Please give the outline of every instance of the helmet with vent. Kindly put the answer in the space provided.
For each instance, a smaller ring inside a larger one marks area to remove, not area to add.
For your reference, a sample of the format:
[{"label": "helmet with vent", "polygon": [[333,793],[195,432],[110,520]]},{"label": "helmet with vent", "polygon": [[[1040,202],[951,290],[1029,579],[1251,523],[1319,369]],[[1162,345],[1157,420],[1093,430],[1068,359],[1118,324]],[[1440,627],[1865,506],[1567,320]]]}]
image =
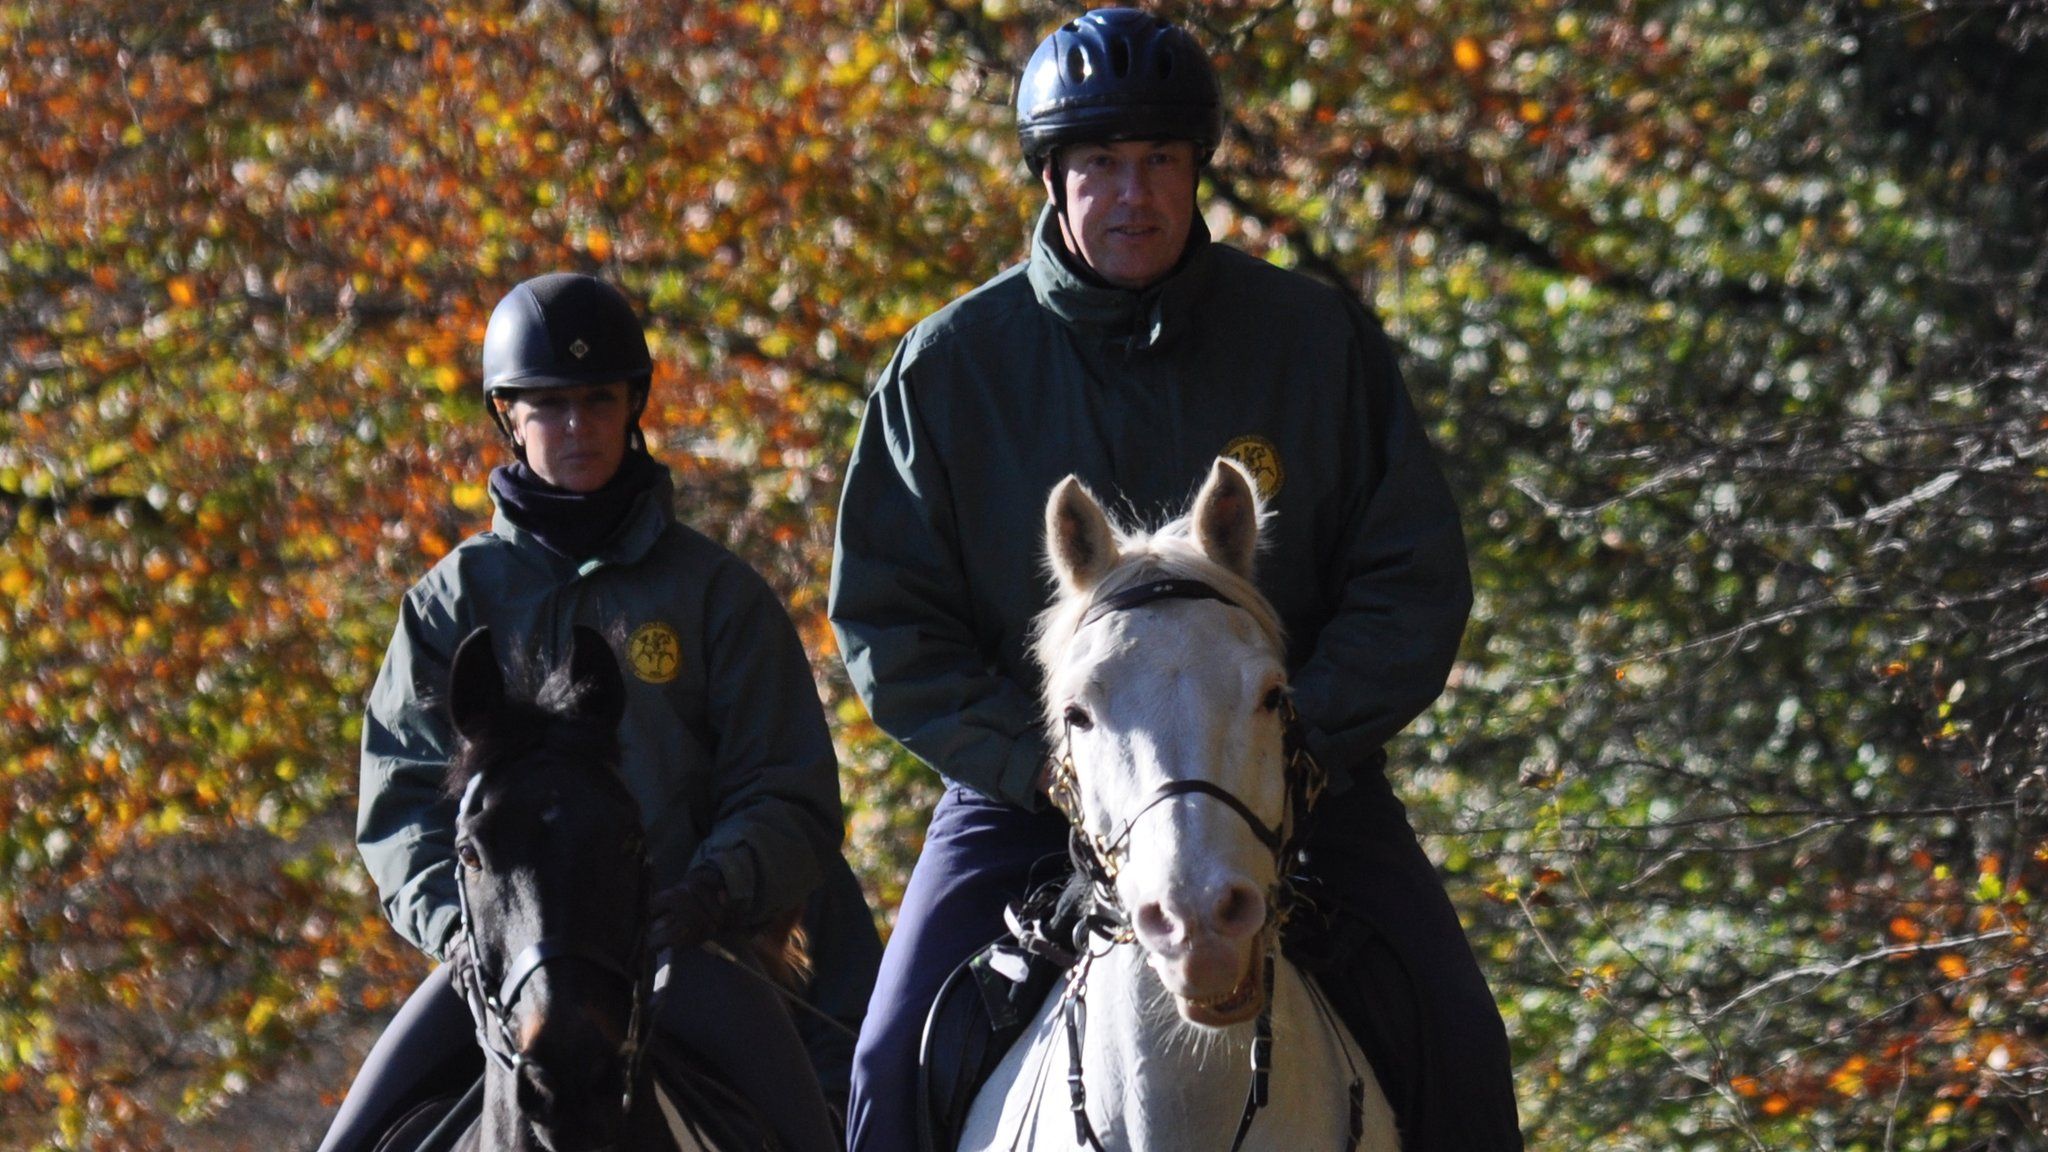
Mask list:
[{"label": "helmet with vent", "polygon": [[1036,171],[1054,151],[1064,145],[1132,140],[1187,140],[1194,143],[1204,162],[1220,142],[1222,126],[1218,81],[1207,54],[1188,32],[1151,14],[1136,9],[1109,8],[1090,11],[1055,30],[1035,49],[1016,91],[1018,131],[1025,158]]}]

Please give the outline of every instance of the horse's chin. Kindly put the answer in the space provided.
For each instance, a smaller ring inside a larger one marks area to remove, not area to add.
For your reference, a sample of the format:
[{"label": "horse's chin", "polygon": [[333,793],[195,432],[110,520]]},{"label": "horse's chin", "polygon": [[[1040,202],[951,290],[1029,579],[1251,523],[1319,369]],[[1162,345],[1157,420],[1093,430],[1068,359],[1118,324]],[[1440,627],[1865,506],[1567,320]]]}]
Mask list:
[{"label": "horse's chin", "polygon": [[1226,1028],[1247,1022],[1257,1017],[1265,1007],[1265,994],[1261,983],[1249,968],[1237,987],[1219,996],[1202,999],[1174,995],[1175,1004],[1181,1016],[1190,1023],[1210,1028]]}]

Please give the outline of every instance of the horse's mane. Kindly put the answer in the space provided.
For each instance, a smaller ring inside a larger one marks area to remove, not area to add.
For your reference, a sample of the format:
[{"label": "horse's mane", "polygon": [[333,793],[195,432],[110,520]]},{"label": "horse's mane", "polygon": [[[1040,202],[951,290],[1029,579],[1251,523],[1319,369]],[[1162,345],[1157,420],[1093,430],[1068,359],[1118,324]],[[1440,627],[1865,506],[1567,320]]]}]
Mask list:
[{"label": "horse's mane", "polygon": [[[1077,632],[1087,611],[1095,602],[1141,582],[1163,578],[1196,580],[1209,585],[1231,602],[1247,611],[1274,653],[1284,653],[1286,636],[1278,613],[1250,579],[1209,558],[1196,544],[1191,516],[1183,515],[1149,532],[1110,521],[1119,552],[1118,564],[1085,594],[1064,590],[1033,622],[1031,648],[1034,659],[1048,680]],[[1047,694],[1048,722],[1056,722],[1054,696]]]},{"label": "horse's mane", "polygon": [[543,752],[556,753],[613,766],[620,762],[621,750],[617,729],[577,718],[574,711],[589,687],[573,680],[568,663],[546,670],[525,662],[516,662],[506,670],[506,702],[491,730],[476,737],[462,737],[448,767],[443,790],[452,798],[459,798],[471,780],[488,765],[523,759]]}]

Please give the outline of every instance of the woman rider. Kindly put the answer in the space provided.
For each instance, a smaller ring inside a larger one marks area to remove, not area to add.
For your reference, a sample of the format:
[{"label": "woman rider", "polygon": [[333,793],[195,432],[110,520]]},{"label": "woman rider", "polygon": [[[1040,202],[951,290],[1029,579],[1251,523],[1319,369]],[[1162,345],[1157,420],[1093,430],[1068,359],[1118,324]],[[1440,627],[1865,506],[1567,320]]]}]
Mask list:
[{"label": "woman rider", "polygon": [[[463,978],[454,872],[453,805],[441,786],[456,737],[440,703],[454,649],[476,627],[489,626],[501,662],[555,662],[580,624],[612,637],[628,679],[621,769],[641,808],[655,880],[652,947],[673,949],[676,970],[658,1027],[753,1099],[786,1148],[820,1152],[839,1145],[829,1109],[788,1012],[756,977],[698,945],[724,930],[765,925],[800,908],[825,877],[848,874],[838,851],[843,831],[836,761],[803,646],[774,593],[746,563],[676,519],[670,472],[647,453],[638,427],[653,369],[639,317],[617,288],[588,275],[552,273],[519,284],[493,310],[483,352],[486,403],[517,458],[491,473],[494,523],[456,548],[408,593],[365,715],[357,842],[392,924],[441,965],[417,989],[370,1054],[321,1150],[364,1148],[412,1102],[480,1069],[469,1012],[452,981]],[[873,925],[863,914],[832,919],[856,937],[840,954],[873,956]]]}]

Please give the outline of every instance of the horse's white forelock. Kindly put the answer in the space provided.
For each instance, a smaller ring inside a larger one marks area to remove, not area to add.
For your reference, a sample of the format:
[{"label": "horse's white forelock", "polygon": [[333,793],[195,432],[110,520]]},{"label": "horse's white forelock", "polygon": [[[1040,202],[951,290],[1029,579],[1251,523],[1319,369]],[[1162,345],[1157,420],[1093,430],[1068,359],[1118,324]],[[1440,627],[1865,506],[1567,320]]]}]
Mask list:
[{"label": "horse's white forelock", "polygon": [[[1276,658],[1285,658],[1284,628],[1277,612],[1250,579],[1209,558],[1195,542],[1192,518],[1184,515],[1150,532],[1128,528],[1110,520],[1120,553],[1116,566],[1086,593],[1069,593],[1062,588],[1054,601],[1033,621],[1032,652],[1049,686],[1063,666],[1063,655],[1078,631],[1090,605],[1137,583],[1161,578],[1197,580],[1209,585],[1231,602],[1247,611]],[[1046,693],[1047,723],[1057,725],[1061,706],[1058,692]]]}]

